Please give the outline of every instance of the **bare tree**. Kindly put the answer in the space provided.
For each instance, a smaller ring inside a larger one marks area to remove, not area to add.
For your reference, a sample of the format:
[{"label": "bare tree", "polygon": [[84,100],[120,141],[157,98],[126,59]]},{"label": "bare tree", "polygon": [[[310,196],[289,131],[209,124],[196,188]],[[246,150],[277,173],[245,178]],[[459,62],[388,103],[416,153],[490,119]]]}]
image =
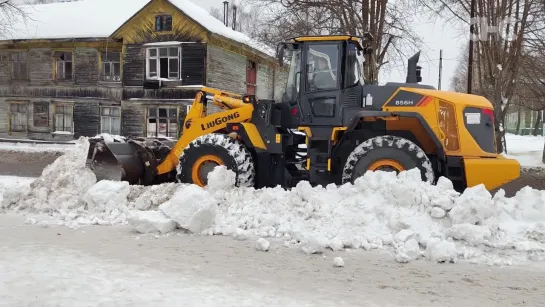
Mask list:
[{"label": "bare tree", "polygon": [[371,44],[374,52],[366,58],[365,79],[371,83],[376,83],[381,70],[390,64],[397,65],[404,65],[406,60],[422,43],[421,39],[411,30],[410,23],[417,16],[415,7],[409,5],[407,0],[403,1],[385,0],[249,0],[253,5],[258,6],[261,14],[261,25],[256,35],[259,40],[273,46],[286,38],[304,35],[331,35],[338,34],[362,36],[366,33],[370,33],[373,37]]},{"label": "bare tree", "polygon": [[[505,132],[503,128],[507,110],[512,103],[515,96],[518,84],[517,79],[520,68],[520,61],[525,49],[527,41],[541,30],[541,26],[545,13],[543,9],[542,0],[478,0],[475,9],[478,21],[474,26],[474,38],[475,49],[473,71],[476,92],[488,98],[493,104],[495,108],[495,121],[498,152],[502,152]],[[469,28],[470,21],[470,8],[471,0],[432,0],[428,1],[422,1],[425,6],[437,13],[446,15],[463,24]],[[504,23],[499,33],[489,34],[490,27],[501,25],[504,21],[517,21],[513,23]]]},{"label": "bare tree", "polygon": [[26,17],[25,11],[21,8],[21,4],[15,1],[11,0],[0,0],[0,36],[6,35],[12,32],[12,28],[11,26],[14,22]]}]

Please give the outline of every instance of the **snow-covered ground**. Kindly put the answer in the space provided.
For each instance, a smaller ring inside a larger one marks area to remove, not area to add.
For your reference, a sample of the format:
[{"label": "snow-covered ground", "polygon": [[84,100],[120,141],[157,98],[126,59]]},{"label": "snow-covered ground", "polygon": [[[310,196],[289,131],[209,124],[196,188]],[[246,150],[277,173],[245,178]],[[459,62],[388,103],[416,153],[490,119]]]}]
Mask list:
[{"label": "snow-covered ground", "polygon": [[32,152],[54,151],[61,152],[74,148],[74,143],[60,144],[36,143],[27,143],[17,142],[0,142],[0,150],[2,150]]},{"label": "snow-covered ground", "polygon": [[545,165],[542,161],[545,138],[544,136],[522,136],[507,133],[506,136],[506,142],[507,152],[506,157],[518,160],[522,167],[545,167]]},{"label": "snow-covered ground", "polygon": [[[82,140],[45,169],[39,179],[0,176],[0,234],[3,239],[0,249],[0,300],[8,306],[37,304],[71,306],[89,302],[94,305],[160,306],[178,304],[184,299],[187,305],[222,305],[373,306],[447,306],[452,304],[510,306],[522,302],[539,304],[545,282],[542,265],[545,260],[545,192],[526,188],[512,198],[505,198],[500,190],[493,198],[482,186],[469,189],[461,195],[453,190],[450,182],[443,179],[435,186],[422,182],[418,170],[406,172],[399,175],[379,172],[366,174],[353,185],[317,187],[302,183],[292,190],[272,189],[233,188],[234,175],[223,168],[216,168],[209,178],[209,187],[203,189],[195,186],[172,183],[149,187],[130,186],[125,182],[96,181],[94,174],[84,167],[88,145],[87,139]],[[477,295],[468,284],[480,286]],[[496,265],[490,268],[479,264]]]},{"label": "snow-covered ground", "polygon": [[[268,252],[256,251],[255,242],[250,240],[236,240],[220,236],[194,236],[175,232],[167,236],[141,235],[133,233],[128,226],[91,226],[79,229],[70,229],[60,226],[43,227],[23,224],[24,218],[11,215],[0,215],[0,286],[0,306],[147,306],[354,306],[385,307],[496,306],[538,306],[543,303],[543,289],[545,285],[545,274],[543,266],[512,267],[478,266],[465,264],[447,265],[435,265],[421,261],[401,265],[381,253],[355,250],[340,252],[327,251],[322,255],[306,255],[295,249],[284,247],[274,238]],[[335,257],[343,257],[344,267],[335,267]]]},{"label": "snow-covered ground", "polygon": [[256,240],[261,237],[281,240],[285,246],[301,250],[308,254],[322,253],[326,250],[341,251],[346,249],[387,251],[396,255],[392,258],[399,262],[408,262],[419,259],[435,262],[464,262],[498,264],[519,264],[527,261],[540,262],[545,261],[545,192],[524,187],[514,198],[505,198],[502,190],[493,197],[482,185],[467,190],[461,195],[453,190],[451,182],[442,177],[436,186],[421,181],[418,170],[404,172],[399,175],[384,172],[368,173],[351,185],[319,187],[314,188],[304,181],[292,190],[273,188],[256,190],[252,188],[233,188],[234,175],[223,168],[217,168],[210,176],[209,188],[203,189],[196,186],[171,183],[151,187],[129,186],[127,182],[96,181],[96,177],[85,165],[88,142],[83,138],[80,143],[45,169],[41,177],[35,180],[30,187],[24,184],[16,188],[4,188],[2,206],[6,212],[14,212],[28,216],[27,223],[40,225],[53,224],[75,228],[85,225],[122,225],[130,223],[136,230],[144,233],[153,232],[165,234],[179,228],[203,236],[222,235],[241,239]]}]

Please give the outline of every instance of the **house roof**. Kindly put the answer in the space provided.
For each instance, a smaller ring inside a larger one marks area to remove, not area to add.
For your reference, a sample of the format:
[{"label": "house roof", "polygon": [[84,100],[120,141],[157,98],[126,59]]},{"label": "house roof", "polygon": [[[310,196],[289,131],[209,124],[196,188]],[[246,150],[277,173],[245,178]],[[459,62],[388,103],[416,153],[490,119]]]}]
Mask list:
[{"label": "house roof", "polygon": [[[1,40],[55,39],[98,38],[106,38],[113,34],[123,24],[152,0],[81,0],[79,1],[29,5],[22,7],[28,18],[20,19],[13,23],[9,32],[0,36]],[[274,57],[275,53],[272,49],[250,38],[246,35],[225,26],[222,22],[210,15],[208,11],[189,0],[167,0],[189,17],[198,23],[210,32],[240,43]]]}]

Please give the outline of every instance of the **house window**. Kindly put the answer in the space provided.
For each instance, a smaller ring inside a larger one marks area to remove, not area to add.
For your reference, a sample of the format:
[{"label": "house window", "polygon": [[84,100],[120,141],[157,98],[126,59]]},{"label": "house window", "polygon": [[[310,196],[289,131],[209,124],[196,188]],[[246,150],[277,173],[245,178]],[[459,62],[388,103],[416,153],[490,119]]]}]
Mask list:
[{"label": "house window", "polygon": [[35,127],[48,127],[49,125],[49,103],[47,102],[34,102],[33,105],[33,123]]},{"label": "house window", "polygon": [[102,81],[109,81],[120,82],[120,66],[121,68],[120,59],[120,52],[102,52]]},{"label": "house window", "polygon": [[27,103],[10,103],[10,111],[9,115],[10,125],[10,132],[23,132],[27,131]]},{"label": "house window", "polygon": [[180,71],[179,62],[179,47],[156,47],[147,49],[147,79],[155,79],[159,78],[164,79],[179,79],[179,69]]},{"label": "house window", "polygon": [[72,52],[56,52],[55,55],[56,72],[56,76],[57,80],[71,80],[72,78],[73,73],[72,56]]},{"label": "house window", "polygon": [[172,137],[177,138],[178,134],[177,108],[157,108],[153,107],[148,109],[147,130],[147,137]]},{"label": "house window", "polygon": [[157,15],[155,18],[155,31],[171,31],[172,29],[172,16],[170,15]]},{"label": "house window", "polygon": [[73,122],[73,106],[65,104],[59,104],[55,106],[55,131],[59,131],[72,132]]},{"label": "house window", "polygon": [[106,133],[116,135],[120,135],[120,127],[121,129],[120,121],[121,123],[120,116],[120,107],[101,107],[101,133]]},{"label": "house window", "polygon": [[27,61],[27,53],[25,52],[17,52],[11,54],[12,75],[12,79],[15,80],[27,80],[28,78]]}]

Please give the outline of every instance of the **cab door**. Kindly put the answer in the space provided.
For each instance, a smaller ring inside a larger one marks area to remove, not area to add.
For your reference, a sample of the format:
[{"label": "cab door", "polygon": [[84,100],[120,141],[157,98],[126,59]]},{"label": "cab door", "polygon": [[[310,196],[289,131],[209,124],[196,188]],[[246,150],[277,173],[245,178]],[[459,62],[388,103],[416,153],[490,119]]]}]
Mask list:
[{"label": "cab door", "polygon": [[341,81],[341,56],[342,44],[339,42],[318,42],[306,44],[303,61],[303,73],[301,77],[302,84],[301,88],[302,94],[301,101],[302,113],[301,124],[309,126],[340,126],[342,123],[342,113],[339,105]]}]

